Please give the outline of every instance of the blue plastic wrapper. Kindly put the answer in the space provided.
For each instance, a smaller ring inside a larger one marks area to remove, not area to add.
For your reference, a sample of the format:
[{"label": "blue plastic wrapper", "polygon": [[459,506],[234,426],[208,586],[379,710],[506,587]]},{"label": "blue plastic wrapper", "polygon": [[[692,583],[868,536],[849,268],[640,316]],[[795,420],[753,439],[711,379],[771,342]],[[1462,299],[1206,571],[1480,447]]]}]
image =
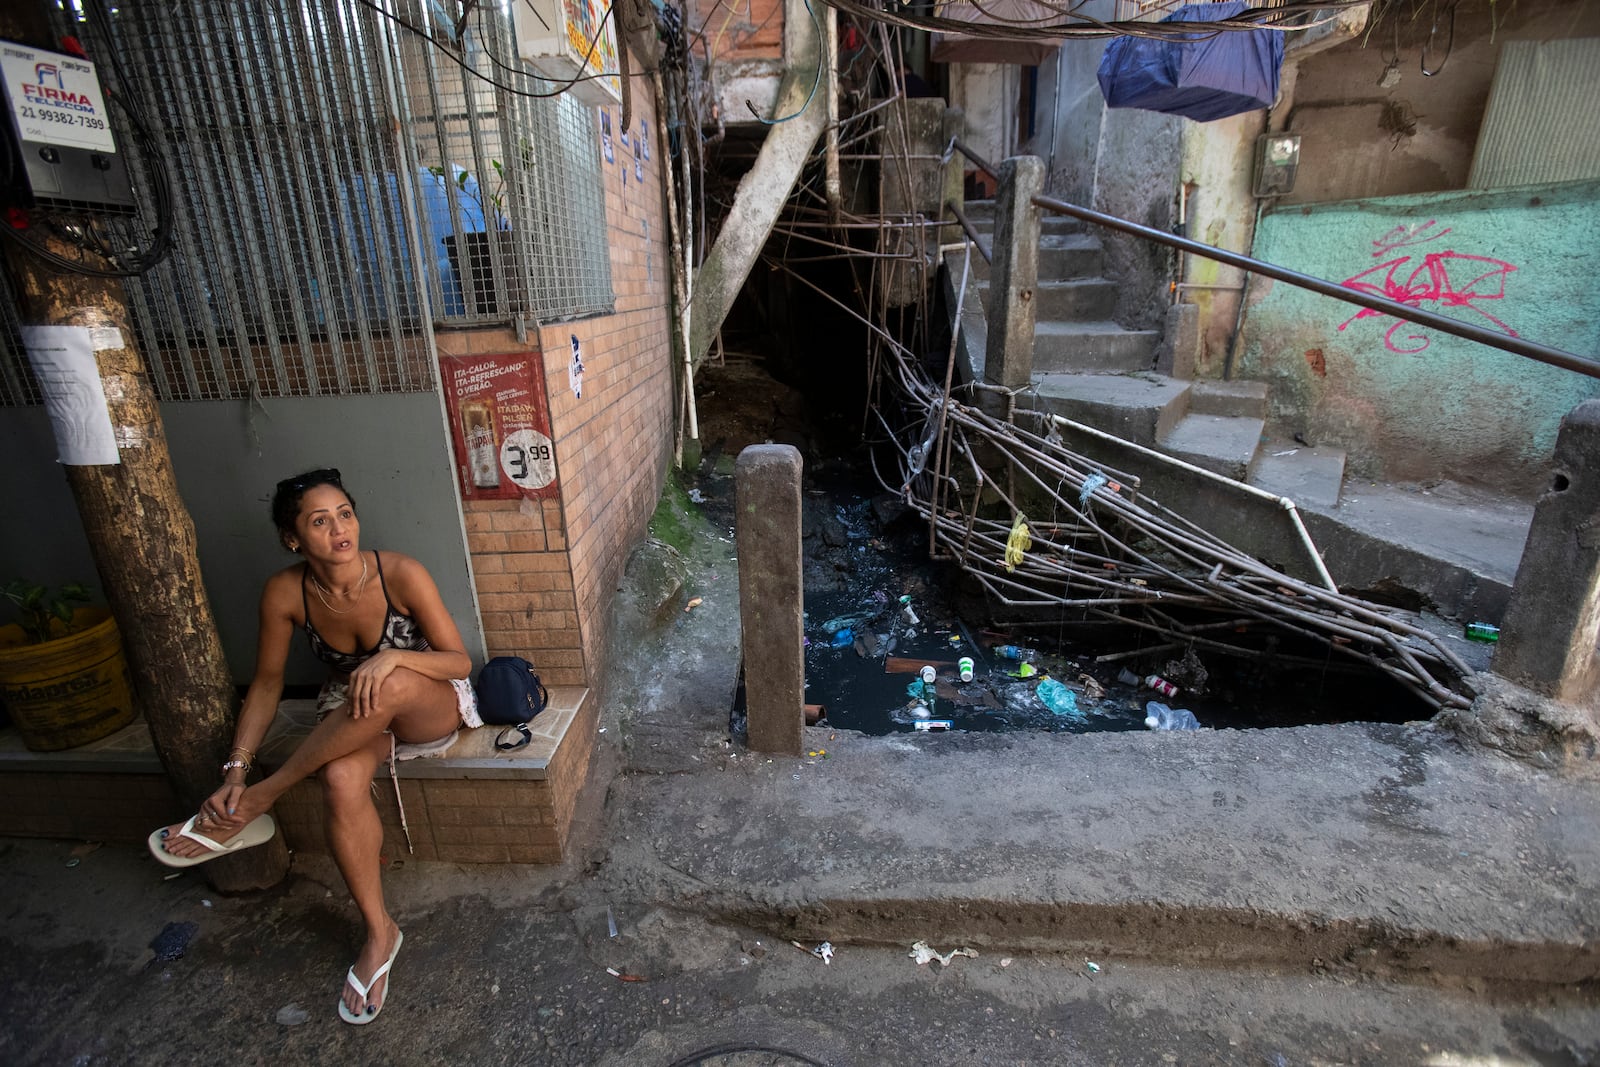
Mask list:
[{"label": "blue plastic wrapper", "polygon": [[[1184,116],[1197,121],[1210,121],[1270,106],[1277,95],[1284,48],[1282,31],[1262,29],[1246,31],[1221,31],[1209,36],[1189,34],[1178,40],[1131,37],[1119,37],[1106,48],[1097,76],[1108,107],[1141,109]],[[1232,18],[1250,6],[1243,0],[1189,5],[1179,8],[1162,22],[1202,22]]]}]

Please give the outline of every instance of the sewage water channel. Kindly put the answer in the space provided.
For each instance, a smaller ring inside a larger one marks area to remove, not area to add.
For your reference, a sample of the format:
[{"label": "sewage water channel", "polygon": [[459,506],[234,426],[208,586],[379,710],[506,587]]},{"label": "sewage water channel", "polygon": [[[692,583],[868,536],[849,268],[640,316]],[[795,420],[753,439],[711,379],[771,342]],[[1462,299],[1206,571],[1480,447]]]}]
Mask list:
[{"label": "sewage water channel", "polygon": [[[1092,732],[1145,730],[1152,702],[1191,712],[1202,728],[1266,728],[1362,721],[1395,723],[1430,718],[1433,710],[1396,682],[1338,656],[1325,644],[1300,640],[1260,626],[1261,655],[1250,659],[1173,645],[1172,637],[1128,624],[1090,624],[1081,608],[1026,615],[984,598],[973,580],[954,565],[929,560],[927,523],[876,483],[855,427],[806,420],[800,394],[758,371],[716,368],[705,379],[707,454],[691,487],[701,489],[706,515],[730,533],[734,524],[734,458],[745,445],[765,440],[793,443],[803,454],[802,551],[804,585],[806,704],[824,707],[828,726],[876,735],[924,730]],[[1032,651],[1027,666],[996,651],[1008,644]],[[1174,696],[1156,692],[1143,682],[1153,674],[1177,687]],[[964,656],[973,660],[973,680],[962,682],[957,667]],[[931,688],[919,678],[923,666],[935,668]]]},{"label": "sewage water channel", "polygon": [[[1061,608],[1060,618],[998,619],[956,566],[929,561],[927,525],[887,495],[834,466],[807,480],[803,510],[806,704],[823,706],[828,725],[875,735],[923,730],[1088,732],[1145,730],[1156,703],[1191,712],[1202,728],[1260,728],[1354,721],[1400,722],[1431,717],[1431,710],[1398,685],[1370,672],[1353,671],[1323,646],[1294,647],[1269,637],[1268,646],[1283,654],[1250,659],[1173,647],[1170,637],[1128,625],[1082,625],[1083,612]],[[1177,688],[1175,695],[1158,692],[1145,682],[1152,675]],[[971,660],[971,680],[960,677],[963,657]],[[923,667],[933,667],[933,684],[923,681]]]}]

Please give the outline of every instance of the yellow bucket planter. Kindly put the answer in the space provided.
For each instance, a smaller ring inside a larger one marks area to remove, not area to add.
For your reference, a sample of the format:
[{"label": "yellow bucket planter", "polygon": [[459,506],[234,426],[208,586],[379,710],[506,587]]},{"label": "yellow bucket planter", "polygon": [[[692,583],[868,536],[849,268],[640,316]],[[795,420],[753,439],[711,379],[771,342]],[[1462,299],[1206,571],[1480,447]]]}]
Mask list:
[{"label": "yellow bucket planter", "polygon": [[73,631],[43,643],[31,643],[21,627],[13,624],[0,627],[0,698],[30,751],[55,751],[79,746],[104,737],[129,724],[136,714],[117,625],[105,607],[80,607],[74,613]]}]

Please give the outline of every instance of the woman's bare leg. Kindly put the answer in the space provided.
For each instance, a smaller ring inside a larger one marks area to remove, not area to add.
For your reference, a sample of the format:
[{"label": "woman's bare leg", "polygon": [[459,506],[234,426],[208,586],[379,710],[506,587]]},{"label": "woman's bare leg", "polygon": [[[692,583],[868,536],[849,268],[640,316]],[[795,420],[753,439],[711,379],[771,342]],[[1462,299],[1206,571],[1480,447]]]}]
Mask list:
[{"label": "woman's bare leg", "polygon": [[[452,685],[403,668],[395,670],[383,682],[376,712],[358,719],[350,716],[346,707],[337,708],[320,722],[275,773],[245,789],[233,814],[221,824],[214,821],[198,827],[199,832],[222,845],[252,820],[267,811],[290,787],[334,760],[365,748],[389,729],[402,741],[422,742],[446,736],[461,724],[456,694]],[[178,835],[181,824],[170,827],[164,848],[175,856],[194,856],[207,851],[203,845]]]},{"label": "woman's bare leg", "polygon": [[[375,771],[389,756],[388,739],[380,737],[362,749],[328,762],[320,771],[326,806],[326,832],[331,851],[365,925],[365,940],[352,968],[364,985],[391,954],[400,930],[387,912],[382,891],[380,869],[383,829],[373,798],[372,785]],[[371,987],[365,1001],[347,981],[342,992],[343,1002],[352,1014],[362,1015],[368,1007],[381,1008],[387,991],[387,976]]]}]

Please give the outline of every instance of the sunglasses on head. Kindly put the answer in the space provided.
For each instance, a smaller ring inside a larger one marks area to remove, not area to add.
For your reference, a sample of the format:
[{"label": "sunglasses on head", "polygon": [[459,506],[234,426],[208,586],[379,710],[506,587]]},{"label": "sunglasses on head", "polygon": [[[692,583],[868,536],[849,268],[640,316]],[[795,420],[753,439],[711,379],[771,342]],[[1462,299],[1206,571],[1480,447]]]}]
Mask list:
[{"label": "sunglasses on head", "polygon": [[300,491],[318,485],[329,484],[342,489],[341,475],[339,470],[332,468],[325,468],[312,471],[283,480],[276,484],[279,490]]}]

